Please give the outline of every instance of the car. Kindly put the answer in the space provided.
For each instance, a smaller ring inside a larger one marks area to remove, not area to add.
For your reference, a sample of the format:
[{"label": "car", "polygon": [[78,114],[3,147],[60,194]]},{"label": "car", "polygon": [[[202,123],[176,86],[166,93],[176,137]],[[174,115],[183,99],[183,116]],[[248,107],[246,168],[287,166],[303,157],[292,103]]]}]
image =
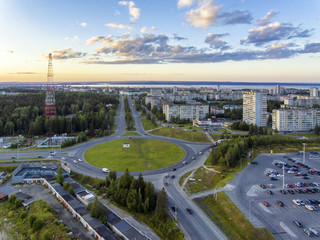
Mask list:
[{"label": "car", "polygon": [[16,157],[14,156],[12,156],[11,159],[16,159]]},{"label": "car", "polygon": [[175,175],[171,175],[171,179],[174,179],[175,177]]},{"label": "car", "polygon": [[276,205],[280,205],[278,206],[282,207],[284,206],[284,203],[281,201],[279,200],[275,202],[278,204]]},{"label": "car", "polygon": [[176,171],[176,168],[173,168],[172,171]]},{"label": "car", "polygon": [[297,227],[302,228],[303,226],[299,221],[295,220],[293,220],[293,222]]},{"label": "car", "polygon": [[168,186],[169,185],[166,181],[165,184],[165,186]]},{"label": "car", "polygon": [[40,156],[39,154],[38,158],[42,158],[41,154]]},{"label": "car", "polygon": [[167,172],[165,175],[165,178],[169,178],[169,174]]},{"label": "car", "polygon": [[187,161],[183,161],[182,164],[187,165],[189,163]]},{"label": "car", "polygon": [[174,206],[171,207],[171,208],[173,212],[178,212],[178,208]]},{"label": "car", "polygon": [[267,188],[266,187],[264,184],[260,184],[260,187],[263,189]]},{"label": "car", "polygon": [[318,208],[316,206],[310,205],[305,205],[305,209],[306,208],[311,211],[318,211]]},{"label": "car", "polygon": [[315,236],[319,236],[319,233],[315,228],[309,227],[309,229]]},{"label": "car", "polygon": [[192,160],[195,160],[195,157],[193,155]]},{"label": "car", "polygon": [[294,191],[290,189],[286,190],[291,194],[294,194]]},{"label": "car", "polygon": [[102,171],[106,173],[109,173],[109,169],[105,168],[102,168]]},{"label": "car", "polygon": [[271,206],[270,205],[267,201],[263,201],[263,204],[267,207]]},{"label": "car", "polygon": [[255,165],[259,164],[255,161],[251,161],[250,163],[254,165]]},{"label": "car", "polygon": [[304,229],[304,232],[310,237],[314,236],[313,235],[313,234],[310,230],[306,229]]},{"label": "car", "polygon": [[78,161],[76,160],[74,160],[74,163],[78,163]]},{"label": "car", "polygon": [[270,190],[265,191],[270,195],[273,195],[273,192]]},{"label": "car", "polygon": [[193,213],[192,209],[188,208],[186,209],[189,214],[192,214]]},{"label": "car", "polygon": [[83,160],[79,158],[78,161],[80,162],[84,161]]},{"label": "car", "polygon": [[287,193],[285,191],[281,189],[280,192],[280,193],[284,195],[285,194]]},{"label": "car", "polygon": [[199,155],[202,155],[202,152],[199,152]]},{"label": "car", "polygon": [[65,160],[66,158],[65,157],[61,157],[61,160]]},{"label": "car", "polygon": [[272,184],[267,184],[267,185],[269,188],[273,188],[275,186]]},{"label": "car", "polygon": [[293,202],[294,203],[299,206],[301,205],[300,201],[298,199],[294,199],[292,200]]}]

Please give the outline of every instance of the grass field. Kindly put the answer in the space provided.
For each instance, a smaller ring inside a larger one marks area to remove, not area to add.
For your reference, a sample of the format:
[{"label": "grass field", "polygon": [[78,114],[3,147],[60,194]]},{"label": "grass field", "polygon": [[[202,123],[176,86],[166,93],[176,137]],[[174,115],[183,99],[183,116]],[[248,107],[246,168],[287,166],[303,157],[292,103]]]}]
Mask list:
[{"label": "grass field", "polygon": [[[101,144],[94,147],[85,152],[85,158],[87,162],[95,166],[103,168],[108,168],[112,170],[117,170],[122,171],[128,168],[129,171],[141,171],[162,168],[173,164],[179,161],[184,157],[185,153],[183,149],[176,145],[165,141],[146,139],[127,139],[125,140],[117,140]],[[130,148],[123,148],[123,143],[130,143]]]},{"label": "grass field", "polygon": [[148,119],[145,118],[141,119],[142,124],[145,131],[146,131],[157,128],[161,127],[161,125],[157,124],[154,125],[151,121],[152,120],[146,120]]},{"label": "grass field", "polygon": [[201,132],[186,131],[165,127],[160,129],[159,129],[149,132],[150,134],[163,136],[168,137],[176,138],[179,139],[194,142],[210,142],[208,138]]},{"label": "grass field", "polygon": [[141,136],[139,133],[135,132],[127,132],[123,135],[121,136]]},{"label": "grass field", "polygon": [[172,126],[182,128],[188,129],[199,130],[204,130],[204,128],[202,127],[197,127],[192,125],[194,124],[190,123],[188,124],[170,124],[170,126]]},{"label": "grass field", "polygon": [[216,141],[220,139],[221,139],[222,134],[220,133],[209,133],[210,136]]},{"label": "grass field", "polygon": [[316,138],[320,136],[313,133],[295,133],[297,134],[293,133],[291,134],[289,134],[295,136],[310,137]]},{"label": "grass field", "polygon": [[195,201],[202,209],[209,216],[213,222],[219,226],[228,237],[232,240],[257,240],[255,239],[264,240],[269,240],[274,239],[270,232],[264,228],[255,228],[242,213],[237,207],[229,198],[224,192],[217,193],[217,200],[211,196],[201,199],[196,199]]}]

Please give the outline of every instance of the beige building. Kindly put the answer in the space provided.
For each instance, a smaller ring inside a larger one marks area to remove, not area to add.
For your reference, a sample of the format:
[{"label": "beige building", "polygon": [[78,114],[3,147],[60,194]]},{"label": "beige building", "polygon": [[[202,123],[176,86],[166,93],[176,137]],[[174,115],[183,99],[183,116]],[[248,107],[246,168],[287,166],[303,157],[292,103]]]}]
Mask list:
[{"label": "beige building", "polygon": [[267,98],[266,93],[258,91],[252,91],[250,92],[244,92],[243,95],[243,121],[244,121],[248,124],[255,124],[260,127],[261,126],[267,126]]},{"label": "beige building", "polygon": [[272,127],[274,130],[283,131],[308,131],[314,128],[316,124],[320,125],[320,112],[314,109],[298,109],[294,108],[296,109],[274,109],[272,113]]},{"label": "beige building", "polygon": [[173,116],[175,118],[179,117],[181,119],[185,119],[192,122],[193,120],[198,119],[204,119],[209,112],[209,105],[195,104],[181,104],[165,103],[163,106],[163,112],[165,116],[166,121],[170,122]]}]

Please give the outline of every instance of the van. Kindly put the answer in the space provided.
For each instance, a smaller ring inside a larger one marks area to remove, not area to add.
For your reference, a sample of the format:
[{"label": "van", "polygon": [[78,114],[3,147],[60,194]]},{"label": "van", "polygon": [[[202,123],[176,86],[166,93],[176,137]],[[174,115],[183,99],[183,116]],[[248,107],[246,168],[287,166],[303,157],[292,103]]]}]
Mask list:
[{"label": "van", "polygon": [[195,178],[191,178],[191,177],[187,180],[192,181],[196,181],[196,179]]}]

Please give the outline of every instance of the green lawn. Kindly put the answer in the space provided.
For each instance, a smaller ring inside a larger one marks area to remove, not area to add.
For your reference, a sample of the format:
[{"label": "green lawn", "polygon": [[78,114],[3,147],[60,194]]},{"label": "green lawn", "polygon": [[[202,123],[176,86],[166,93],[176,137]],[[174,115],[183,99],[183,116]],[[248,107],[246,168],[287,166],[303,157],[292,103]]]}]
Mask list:
[{"label": "green lawn", "polygon": [[185,131],[177,129],[167,128],[169,127],[166,127],[159,129],[149,132],[150,134],[163,136],[168,137],[176,138],[179,139],[194,142],[210,142],[208,138],[206,137],[204,133],[201,132]]},{"label": "green lawn", "polygon": [[123,135],[121,136],[142,136],[136,132],[127,132]]},{"label": "green lawn", "polygon": [[269,231],[265,228],[255,228],[242,213],[237,207],[229,198],[224,192],[217,193],[217,200],[212,196],[200,199],[194,200],[211,219],[214,223],[218,225],[227,236],[232,240],[257,240],[255,239],[264,240],[270,240],[274,238]]},{"label": "green lawn", "polygon": [[[129,171],[141,171],[162,168],[173,164],[179,161],[184,157],[185,153],[183,149],[176,145],[165,141],[146,139],[127,139],[125,140],[118,140],[105,143],[95,146],[85,152],[85,158],[87,162],[95,166],[103,168],[108,168],[112,170],[117,170],[122,171],[128,168]],[[123,143],[130,143],[130,148],[123,148]]]},{"label": "green lawn", "polygon": [[204,130],[204,128],[202,127],[197,127],[192,125],[194,124],[190,123],[188,124],[170,124],[170,126],[172,126],[182,128],[188,129],[199,130]]},{"label": "green lawn", "polygon": [[152,120],[146,120],[148,119],[145,118],[141,119],[142,124],[145,131],[146,131],[157,128],[161,127],[161,125],[157,124],[154,125],[151,121]]},{"label": "green lawn", "polygon": [[293,134],[289,134],[292,135],[296,136],[309,137],[316,138],[320,136],[313,133],[291,133]]},{"label": "green lawn", "polygon": [[220,139],[221,139],[222,134],[220,133],[209,133],[210,136],[216,141]]}]

